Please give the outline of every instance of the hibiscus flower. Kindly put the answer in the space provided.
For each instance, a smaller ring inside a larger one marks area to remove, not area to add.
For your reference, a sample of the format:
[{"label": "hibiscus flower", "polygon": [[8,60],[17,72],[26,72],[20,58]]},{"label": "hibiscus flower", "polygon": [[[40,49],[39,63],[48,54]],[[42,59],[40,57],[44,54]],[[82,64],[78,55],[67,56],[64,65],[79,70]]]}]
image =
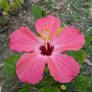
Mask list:
[{"label": "hibiscus flower", "polygon": [[[79,64],[75,61],[73,57],[62,53],[63,52],[71,50],[78,50],[83,47],[83,46],[85,42],[84,34],[79,32],[79,30],[73,27],[65,27],[62,29],[60,29],[60,20],[57,18],[51,15],[49,15],[45,18],[43,17],[37,20],[35,25],[36,27],[37,32],[40,34],[40,37],[37,36],[30,31],[29,28],[23,27],[22,27],[18,29],[10,35],[10,40],[9,45],[12,50],[19,52],[25,52],[24,54],[19,60],[16,65],[16,72],[19,79],[23,82],[33,84],[38,83],[41,79],[42,81],[43,74],[45,67],[46,63],[48,66],[48,70],[49,68],[50,73],[55,80],[60,82],[63,83],[70,82],[74,77],[78,75],[79,71]],[[58,30],[63,30],[61,31],[58,35]]]}]

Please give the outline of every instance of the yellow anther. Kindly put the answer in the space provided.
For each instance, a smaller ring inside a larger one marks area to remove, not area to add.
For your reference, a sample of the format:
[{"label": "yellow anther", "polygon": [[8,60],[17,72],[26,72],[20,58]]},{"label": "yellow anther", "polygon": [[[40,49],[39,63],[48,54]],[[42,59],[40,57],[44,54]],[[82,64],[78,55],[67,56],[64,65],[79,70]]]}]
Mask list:
[{"label": "yellow anther", "polygon": [[46,26],[47,26],[47,24],[43,24]]},{"label": "yellow anther", "polygon": [[47,27],[47,24],[45,24],[41,26],[41,29],[40,34],[42,39],[46,42],[48,42],[49,39],[50,41],[51,33],[49,28],[50,28],[49,24]]},{"label": "yellow anther", "polygon": [[65,27],[61,27],[63,28],[59,28],[56,34],[59,35],[60,33]]},{"label": "yellow anther", "polygon": [[46,28],[45,30],[48,31],[50,29]]},{"label": "yellow anther", "polygon": [[40,34],[42,39],[46,42],[48,42],[50,40],[51,34],[49,30],[48,31],[44,30],[46,31],[41,31],[41,33]]},{"label": "yellow anther", "polygon": [[68,88],[64,85],[62,85],[59,87],[63,90],[66,90]]}]

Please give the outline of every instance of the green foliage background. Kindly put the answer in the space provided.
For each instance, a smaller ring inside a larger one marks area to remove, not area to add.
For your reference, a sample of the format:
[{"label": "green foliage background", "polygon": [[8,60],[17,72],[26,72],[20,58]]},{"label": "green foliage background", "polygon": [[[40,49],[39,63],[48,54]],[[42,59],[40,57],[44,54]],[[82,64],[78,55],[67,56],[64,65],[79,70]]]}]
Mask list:
[{"label": "green foliage background", "polygon": [[[61,83],[57,82],[53,79],[49,73],[47,66],[46,66],[43,79],[38,84],[34,85],[33,85],[22,83],[18,79],[16,75],[16,63],[20,57],[20,55],[18,54],[13,55],[8,57],[9,58],[4,59],[4,70],[3,70],[6,75],[9,76],[9,79],[6,79],[6,77],[0,76],[1,79],[8,82],[10,84],[8,85],[3,85],[2,88],[2,92],[5,92],[4,89],[9,87],[17,85],[15,90],[12,92],[32,92],[36,91],[41,92],[77,92],[79,91],[92,92],[92,65],[86,62],[85,61],[84,63],[85,59],[92,63],[92,17],[91,19],[92,13],[92,9],[91,4],[92,6],[92,1],[90,0],[67,0],[67,1],[64,5],[64,10],[63,14],[61,11],[62,16],[60,20],[63,21],[61,24],[62,27],[67,25],[68,26],[73,26],[81,30],[79,31],[82,32],[85,34],[85,39],[86,41],[84,46],[81,50],[75,51],[64,52],[67,54],[74,57],[74,58],[80,65],[80,73],[72,82],[68,83]],[[39,2],[38,4],[34,4],[31,8],[32,8],[32,14],[34,17],[34,21],[42,17],[46,17],[47,14],[51,14],[58,17],[60,13],[58,14],[61,10],[60,10],[57,2],[53,2],[52,0],[44,1],[46,0],[39,0]],[[10,11],[14,8],[12,7],[18,6],[18,8],[22,8],[21,4],[26,3],[22,0],[14,0],[17,2],[14,2],[14,6],[11,7],[7,0],[0,0],[0,8],[2,8],[4,9],[3,13],[4,17],[13,12]],[[63,84],[66,88],[65,90],[62,88],[61,87]],[[3,23],[4,19],[0,18],[2,19],[1,21],[3,25]],[[44,9],[43,7],[41,8],[42,5],[44,5]],[[14,83],[16,84],[11,84]],[[37,35],[39,35],[38,33]]]}]

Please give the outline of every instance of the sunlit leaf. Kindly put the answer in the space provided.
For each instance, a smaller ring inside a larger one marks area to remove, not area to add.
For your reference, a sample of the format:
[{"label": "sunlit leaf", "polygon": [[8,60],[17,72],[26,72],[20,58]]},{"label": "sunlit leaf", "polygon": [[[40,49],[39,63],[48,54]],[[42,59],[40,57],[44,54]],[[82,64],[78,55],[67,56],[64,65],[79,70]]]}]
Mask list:
[{"label": "sunlit leaf", "polygon": [[20,0],[20,3],[23,4],[24,4],[24,0]]},{"label": "sunlit leaf", "polygon": [[16,0],[16,4],[20,9],[21,7],[21,0]]},{"label": "sunlit leaf", "polygon": [[8,0],[0,0],[0,7],[6,9],[9,7]]}]

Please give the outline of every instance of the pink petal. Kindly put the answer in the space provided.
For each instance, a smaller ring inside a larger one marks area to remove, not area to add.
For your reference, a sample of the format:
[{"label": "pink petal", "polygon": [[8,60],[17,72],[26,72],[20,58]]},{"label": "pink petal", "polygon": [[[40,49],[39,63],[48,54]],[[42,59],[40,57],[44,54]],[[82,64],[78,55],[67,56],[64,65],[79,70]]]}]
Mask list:
[{"label": "pink petal", "polygon": [[45,58],[40,57],[34,53],[25,53],[19,60],[16,66],[16,69],[17,75],[22,82],[33,84],[37,83],[41,80],[43,76],[43,72],[45,67],[45,63],[46,63],[44,59]]},{"label": "pink petal", "polygon": [[79,64],[74,60],[72,56],[62,55],[64,54],[58,53],[53,56],[54,57],[49,58],[48,65],[49,71],[50,69],[50,73],[54,78],[55,80],[60,82],[63,83],[70,82],[73,78],[74,80],[74,77],[78,75],[79,71]]},{"label": "pink petal", "polygon": [[24,51],[29,52],[34,50],[36,45],[39,43],[40,39],[40,38],[33,34],[29,29],[25,27],[22,27],[18,29],[10,35],[10,40],[9,45],[11,49],[19,52],[23,52]]},{"label": "pink petal", "polygon": [[63,52],[63,51],[72,50],[78,50],[83,47],[83,46],[85,42],[85,38],[83,33],[79,33],[79,30],[73,27],[68,27],[64,28],[61,32],[60,35],[57,36],[54,41],[55,43],[56,48]]},{"label": "pink petal", "polygon": [[[51,15],[48,15],[46,18],[42,17],[42,18],[37,20],[35,25],[38,33],[40,33],[42,30],[42,28],[47,27],[51,33],[52,38],[55,37],[56,33],[57,32],[59,27],[60,27],[60,20],[57,18]],[[44,29],[44,31],[45,31],[45,30]]]}]

